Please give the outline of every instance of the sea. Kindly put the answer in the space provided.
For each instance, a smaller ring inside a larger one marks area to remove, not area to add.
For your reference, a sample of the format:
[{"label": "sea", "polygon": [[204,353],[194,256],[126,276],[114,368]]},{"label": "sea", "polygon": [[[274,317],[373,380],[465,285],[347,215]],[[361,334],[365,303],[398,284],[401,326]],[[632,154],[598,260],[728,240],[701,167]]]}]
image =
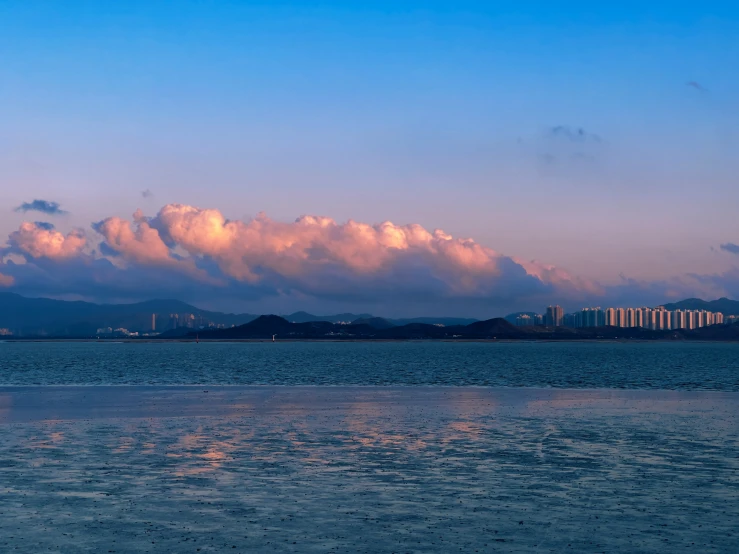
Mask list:
[{"label": "sea", "polygon": [[423,341],[393,342],[271,342],[222,342],[0,342],[0,385],[251,385],[457,386],[616,389],[641,389],[739,391],[739,343],[661,342],[460,342]]},{"label": "sea", "polygon": [[238,343],[72,342],[6,342],[0,345],[0,552],[116,553],[225,552],[737,552],[739,536],[739,344],[636,342],[250,342]]}]

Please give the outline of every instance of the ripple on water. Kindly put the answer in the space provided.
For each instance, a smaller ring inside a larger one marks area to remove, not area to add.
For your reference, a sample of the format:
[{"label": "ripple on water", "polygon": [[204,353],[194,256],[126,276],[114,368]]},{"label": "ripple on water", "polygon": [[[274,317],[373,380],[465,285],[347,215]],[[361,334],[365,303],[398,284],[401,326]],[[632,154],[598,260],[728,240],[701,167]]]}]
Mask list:
[{"label": "ripple on water", "polygon": [[11,405],[0,425],[1,506],[0,511],[0,551],[17,552],[236,552],[419,551],[556,551],[663,552],[668,549],[730,552],[736,544],[736,522],[739,518],[739,394],[708,393],[399,388],[208,388],[84,388],[1,389]]},{"label": "ripple on water", "polygon": [[0,345],[0,385],[175,385],[194,384],[249,385],[405,385],[638,389],[703,390],[739,391],[739,344],[728,343],[634,342],[630,343],[566,342],[461,343],[416,341],[412,342],[377,342],[193,343],[24,343],[10,342]]}]

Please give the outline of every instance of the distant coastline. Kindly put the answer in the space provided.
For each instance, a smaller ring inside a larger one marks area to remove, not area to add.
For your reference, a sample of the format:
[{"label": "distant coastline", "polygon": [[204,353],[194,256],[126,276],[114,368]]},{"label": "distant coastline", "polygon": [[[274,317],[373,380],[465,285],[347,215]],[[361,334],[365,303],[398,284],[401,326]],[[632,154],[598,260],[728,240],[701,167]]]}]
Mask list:
[{"label": "distant coastline", "polygon": [[[330,316],[319,316],[304,312],[296,312],[285,316],[223,313],[204,311],[178,300],[154,300],[132,304],[103,305],[38,298],[27,298],[16,294],[2,292],[0,296],[0,341],[90,341],[101,340],[117,342],[206,341],[229,342],[285,340],[336,341],[406,341],[410,340],[485,341],[739,341],[739,325],[727,316],[727,322],[713,324],[709,321],[694,328],[666,329],[663,325],[625,326],[609,326],[607,321],[580,326],[562,324],[522,325],[524,311],[510,314],[503,318],[481,320],[452,317],[420,317],[401,319],[382,318],[365,313],[341,313]],[[724,298],[712,301],[689,299],[661,307],[659,311],[696,310],[725,314],[739,313],[739,302]],[[583,313],[594,314],[598,309],[585,309]]]}]

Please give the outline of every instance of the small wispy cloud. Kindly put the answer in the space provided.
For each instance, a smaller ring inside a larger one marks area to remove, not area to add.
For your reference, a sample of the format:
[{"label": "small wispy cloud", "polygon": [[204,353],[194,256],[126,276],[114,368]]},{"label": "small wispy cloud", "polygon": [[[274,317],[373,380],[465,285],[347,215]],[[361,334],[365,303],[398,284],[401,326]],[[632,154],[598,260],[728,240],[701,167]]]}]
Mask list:
[{"label": "small wispy cloud", "polygon": [[41,229],[50,231],[55,229],[54,223],[38,221],[34,223],[37,227]]},{"label": "small wispy cloud", "polygon": [[[553,172],[566,172],[583,170],[592,170],[598,166],[605,151],[606,141],[596,134],[581,127],[564,124],[560,124],[543,128],[541,133],[530,142],[535,151],[533,153],[540,169],[548,173]],[[523,141],[519,139],[519,143],[528,148],[529,141]]]},{"label": "small wispy cloud", "polygon": [[685,86],[688,86],[697,90],[701,92],[706,92],[709,90],[699,83],[700,82],[694,81],[688,81]]},{"label": "small wispy cloud", "polygon": [[35,199],[31,202],[26,202],[15,208],[14,212],[20,212],[25,213],[31,211],[35,211],[47,214],[48,215],[62,215],[68,213],[67,211],[61,209],[60,204],[56,202],[38,199]]},{"label": "small wispy cloud", "polygon": [[600,137],[593,133],[587,131],[580,127],[573,127],[566,125],[557,125],[548,129],[548,134],[549,138],[578,143],[598,143],[602,142]]},{"label": "small wispy cloud", "polygon": [[720,245],[720,249],[727,252],[734,254],[739,255],[739,245],[732,243],[726,243]]},{"label": "small wispy cloud", "polygon": [[141,196],[144,198],[151,198],[155,195],[154,194],[151,190],[147,189],[141,192]]}]

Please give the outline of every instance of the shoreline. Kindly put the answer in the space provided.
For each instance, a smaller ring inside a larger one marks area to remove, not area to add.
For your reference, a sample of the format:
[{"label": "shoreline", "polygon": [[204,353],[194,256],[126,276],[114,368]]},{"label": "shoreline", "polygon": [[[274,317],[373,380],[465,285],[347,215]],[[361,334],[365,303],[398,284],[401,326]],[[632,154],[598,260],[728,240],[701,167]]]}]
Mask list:
[{"label": "shoreline", "polygon": [[5,343],[127,343],[133,344],[138,343],[146,344],[153,343],[161,344],[174,343],[300,343],[470,343],[616,343],[620,344],[637,343],[722,343],[739,344],[739,340],[705,339],[666,339],[626,338],[622,339],[612,338],[593,339],[581,338],[568,338],[516,339],[512,338],[500,339],[447,339],[424,338],[420,339],[368,339],[310,338],[276,339],[277,340],[255,338],[247,339],[184,339],[130,338],[108,339],[78,338],[15,338],[0,339],[0,344]]},{"label": "shoreline", "polygon": [[417,389],[442,391],[446,389],[451,391],[476,390],[507,392],[554,392],[591,393],[629,393],[726,394],[739,395],[739,390],[698,389],[634,388],[584,387],[583,388],[567,387],[484,385],[412,384],[391,384],[387,385],[367,384],[275,384],[271,383],[255,384],[190,383],[178,384],[116,384],[112,383],[90,384],[12,384],[0,383],[0,392],[22,389],[74,389],[106,388],[119,389],[127,388],[134,389],[189,390],[207,388],[208,392],[220,389],[229,390],[241,389],[246,390],[261,390],[273,388],[277,390],[294,389],[327,389],[332,390],[341,389],[376,390],[381,391]]}]

